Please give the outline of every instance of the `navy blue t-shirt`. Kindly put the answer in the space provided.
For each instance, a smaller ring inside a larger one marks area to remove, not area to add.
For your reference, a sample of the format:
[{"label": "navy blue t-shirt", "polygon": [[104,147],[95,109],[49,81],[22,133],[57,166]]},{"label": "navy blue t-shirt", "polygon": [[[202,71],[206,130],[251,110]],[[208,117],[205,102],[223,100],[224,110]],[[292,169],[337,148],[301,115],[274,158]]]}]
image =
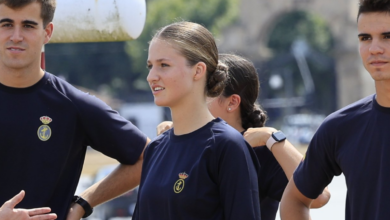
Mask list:
[{"label": "navy blue t-shirt", "polygon": [[0,150],[0,171],[1,175],[0,192],[0,205],[22,190],[27,191],[24,199],[17,207],[24,208],[51,207],[52,211],[58,215],[57,219],[61,220],[66,218],[81,173],[87,145],[115,159],[124,164],[134,164],[142,152],[146,142],[146,137],[133,125],[123,118],[119,114],[97,98],[78,90],[66,82],[46,72],[43,78],[33,86],[26,88],[11,88],[0,84],[0,98],[1,102],[0,111],[0,137],[1,141]]},{"label": "navy blue t-shirt", "polygon": [[259,181],[259,195],[260,199],[261,219],[264,220],[275,220],[280,201],[285,188],[288,182],[288,179],[280,165],[270,150],[265,146],[261,146],[252,148],[255,152],[258,160],[260,164]]},{"label": "navy blue t-shirt", "polygon": [[280,200],[271,199],[270,197],[267,197],[260,201],[261,216],[261,220],[275,220],[279,206]]},{"label": "navy blue t-shirt", "polygon": [[221,119],[217,118],[192,133],[176,136],[171,129],[163,133],[150,143],[145,151],[141,182],[139,189],[138,201],[133,219],[138,220],[172,220],[181,219],[185,220],[200,219],[206,220],[231,219],[260,219],[257,173],[259,165],[252,149],[245,141],[241,134]]},{"label": "navy blue t-shirt", "polygon": [[346,213],[345,219],[350,220],[377,220],[390,219],[390,177],[389,173],[390,167],[390,108],[386,108],[379,105],[376,100],[374,94],[356,102],[328,116],[315,134],[310,144],[305,158],[294,173],[294,180],[298,189],[307,197],[314,199],[320,194],[327,185],[331,182],[333,177],[344,173],[347,186]]}]

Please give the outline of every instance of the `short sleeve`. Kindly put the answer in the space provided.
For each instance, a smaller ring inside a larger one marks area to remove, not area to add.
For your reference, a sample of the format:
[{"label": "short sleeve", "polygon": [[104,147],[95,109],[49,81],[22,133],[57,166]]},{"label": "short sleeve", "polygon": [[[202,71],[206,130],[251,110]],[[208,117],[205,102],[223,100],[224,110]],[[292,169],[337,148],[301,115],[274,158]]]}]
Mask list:
[{"label": "short sleeve", "polygon": [[330,125],[329,121],[325,121],[319,128],[314,136],[302,161],[294,173],[293,177],[296,185],[300,192],[308,198],[315,199],[321,194],[324,189],[332,180],[335,175],[341,175],[341,170],[336,160],[335,151],[336,144],[332,132],[334,129]]},{"label": "short sleeve", "polygon": [[220,153],[218,178],[220,189],[221,200],[223,204],[225,215],[225,219],[260,219],[260,208],[258,193],[257,171],[258,165],[257,161],[252,161],[255,157],[254,153],[250,146],[244,141],[221,143],[221,144],[225,145]]},{"label": "short sleeve", "polygon": [[88,94],[81,95],[77,102],[77,106],[81,114],[80,118],[83,127],[87,136],[87,144],[106,155],[116,159],[123,164],[134,164],[138,159],[144,149],[146,142],[146,136],[135,126],[129,121],[124,118],[116,111],[99,99]]}]

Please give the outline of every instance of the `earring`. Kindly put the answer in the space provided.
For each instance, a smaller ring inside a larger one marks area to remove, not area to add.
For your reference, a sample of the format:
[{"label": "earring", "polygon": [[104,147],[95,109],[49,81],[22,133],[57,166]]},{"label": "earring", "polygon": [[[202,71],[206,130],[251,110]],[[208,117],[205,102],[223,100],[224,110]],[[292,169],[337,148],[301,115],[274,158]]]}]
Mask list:
[{"label": "earring", "polygon": [[231,108],[229,106],[228,111],[231,111]]}]

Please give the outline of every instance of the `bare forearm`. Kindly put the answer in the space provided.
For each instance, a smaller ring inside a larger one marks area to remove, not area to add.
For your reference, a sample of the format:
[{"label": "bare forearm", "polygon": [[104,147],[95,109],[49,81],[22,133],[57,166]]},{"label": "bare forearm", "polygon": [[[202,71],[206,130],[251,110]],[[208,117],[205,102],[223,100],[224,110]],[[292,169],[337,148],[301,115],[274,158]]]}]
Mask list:
[{"label": "bare forearm", "polygon": [[[271,150],[274,156],[278,162],[281,166],[287,177],[289,179],[291,178],[293,173],[303,157],[301,153],[297,151],[295,147],[287,140],[280,142],[276,143],[272,146]],[[247,142],[253,147],[266,145],[267,140],[271,137],[272,133],[278,131],[274,128],[270,127],[261,127],[259,128],[250,128],[244,133],[244,137]]]},{"label": "bare forearm", "polygon": [[[139,184],[140,180],[141,171],[142,165],[142,158],[134,165],[119,165],[117,169],[112,172],[109,176],[95,184],[90,187],[81,194],[81,197],[89,203],[93,207],[119,196],[129,190],[135,187]],[[84,208],[79,205],[80,204],[73,203],[68,213],[67,220],[80,220],[85,212]]]},{"label": "bare forearm", "polygon": [[[90,187],[81,194],[81,197],[88,202],[91,207],[94,207],[102,203],[117,197],[126,192],[134,188],[139,185],[141,177],[141,173],[143,161],[143,152],[140,156],[138,161],[133,165],[120,165],[111,173],[107,177],[95,184]],[[73,203],[68,213],[67,220],[79,220],[83,216],[85,212],[83,208],[78,203]],[[151,139],[147,138],[144,150],[148,144]]]},{"label": "bare forearm", "polygon": [[[291,180],[293,176],[294,171],[298,166],[302,159],[302,154],[287,140],[280,142],[276,143],[272,146],[271,150],[274,156],[282,168],[287,178],[287,179]],[[260,128],[250,128],[244,133],[244,137],[249,144],[253,147],[266,145],[267,140],[269,139],[272,133],[276,131],[276,129],[269,127],[262,127]],[[323,194],[320,195],[313,203],[313,208],[318,208],[323,206],[329,201],[330,195],[329,191],[326,189]]]},{"label": "bare forearm", "polygon": [[97,183],[92,186],[82,193],[81,196],[82,197],[89,202],[92,207],[94,207],[104,202],[112,199],[119,196],[124,193],[134,188],[139,185],[140,181],[141,172],[142,166],[142,160],[139,160],[136,164],[132,165],[119,165],[117,169],[111,173],[108,177]]},{"label": "bare forearm", "polygon": [[[125,165],[121,164],[111,173],[107,177],[90,187],[81,194],[81,197],[85,199],[92,207],[94,207],[106,201],[113,199],[134,188],[140,184],[141,175],[143,160],[143,151],[137,162],[133,165]],[[149,143],[151,139],[147,138],[144,150]]]},{"label": "bare forearm", "polygon": [[288,184],[285,190],[281,201],[280,210],[281,219],[284,220],[310,220],[310,210],[309,208],[312,202],[313,201],[309,198],[305,197],[296,187],[293,177]]},{"label": "bare forearm", "polygon": [[[278,162],[281,166],[285,174],[289,180],[291,179],[296,168],[299,164],[302,159],[302,156],[291,143],[286,140],[286,141],[280,143],[276,143],[271,149],[274,156]],[[330,197],[330,193],[328,189],[326,188],[323,192],[323,193],[319,195],[317,199],[313,200],[312,205],[311,203],[311,208],[319,208],[325,205],[329,201]]]},{"label": "bare forearm", "polygon": [[299,164],[303,157],[301,153],[297,151],[295,147],[287,140],[282,142],[274,144],[271,149],[274,156],[282,168],[284,172],[288,179],[291,179],[294,172],[296,168]]},{"label": "bare forearm", "polygon": [[299,202],[288,200],[286,203],[280,206],[280,216],[282,220],[308,220],[310,219],[309,208],[301,204],[299,204]]}]

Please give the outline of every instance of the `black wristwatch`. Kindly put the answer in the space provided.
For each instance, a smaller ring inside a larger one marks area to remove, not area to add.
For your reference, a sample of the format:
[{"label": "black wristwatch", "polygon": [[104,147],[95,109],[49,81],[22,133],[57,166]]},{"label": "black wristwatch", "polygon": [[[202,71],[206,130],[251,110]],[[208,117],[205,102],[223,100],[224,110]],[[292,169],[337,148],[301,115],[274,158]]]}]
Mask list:
[{"label": "black wristwatch", "polygon": [[286,141],[286,135],[281,131],[276,131],[278,132],[273,132],[269,139],[267,140],[266,145],[267,146],[270,151],[272,147],[275,143],[284,141],[285,139]]},{"label": "black wristwatch", "polygon": [[76,195],[75,195],[72,200],[72,202],[76,203],[83,207],[83,208],[85,212],[85,213],[82,218],[85,218],[91,215],[93,211],[93,209],[88,202],[81,197]]}]

